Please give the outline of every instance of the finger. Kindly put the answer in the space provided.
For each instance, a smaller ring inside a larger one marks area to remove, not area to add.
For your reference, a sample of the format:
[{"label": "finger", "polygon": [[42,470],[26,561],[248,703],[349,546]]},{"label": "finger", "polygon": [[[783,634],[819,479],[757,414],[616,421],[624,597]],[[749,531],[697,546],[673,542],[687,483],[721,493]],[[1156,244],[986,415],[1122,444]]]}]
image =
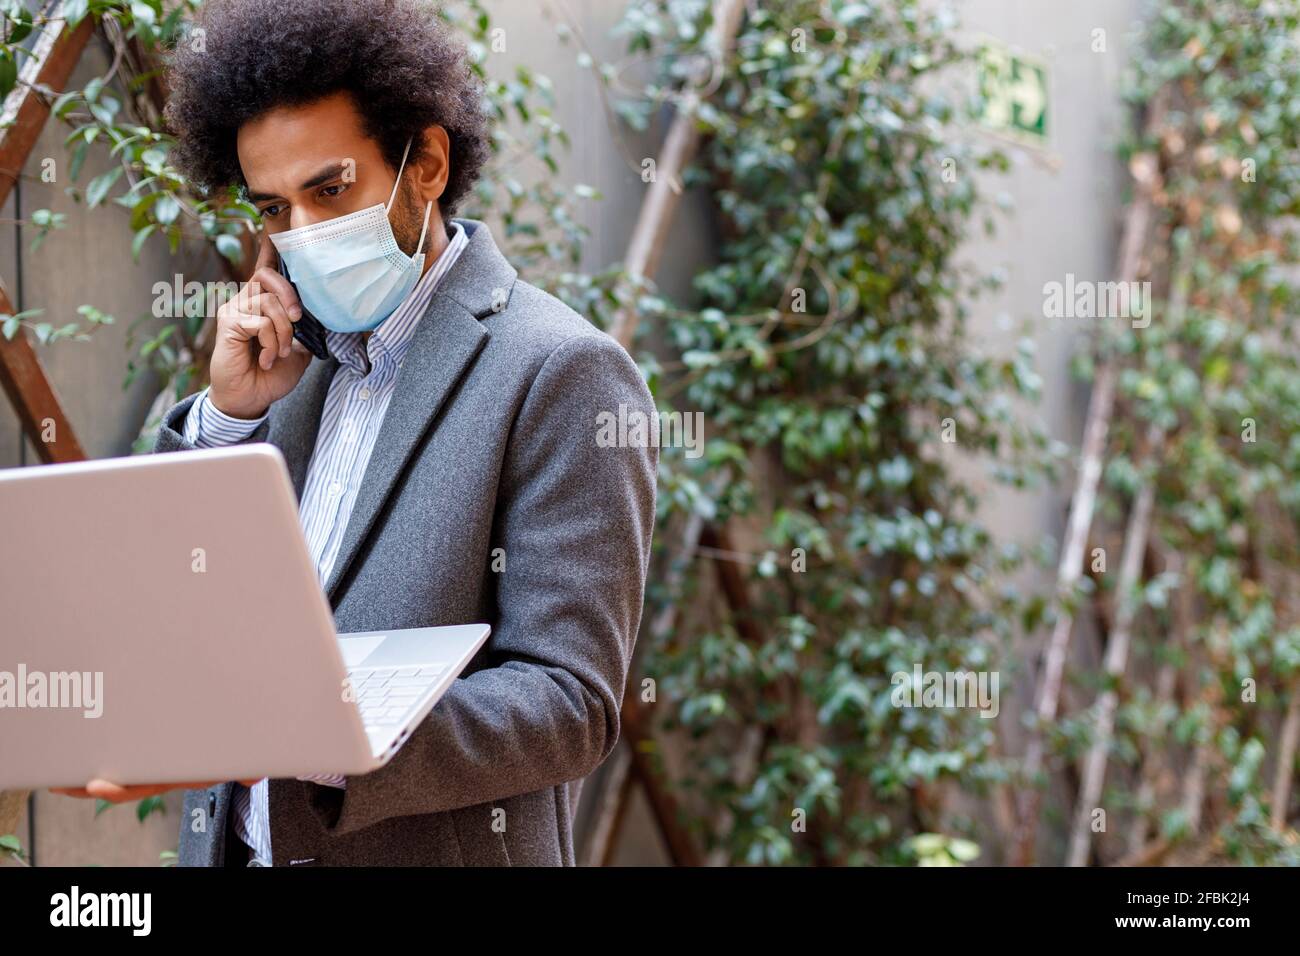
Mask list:
[{"label": "finger", "polygon": [[237,341],[246,341],[256,339],[265,318],[259,314],[237,311],[230,316],[225,328]]},{"label": "finger", "polygon": [[262,368],[269,371],[274,364],[278,353],[278,343],[273,322],[267,316],[259,316],[257,320],[258,326],[256,335],[261,351],[257,357],[257,361]]},{"label": "finger", "polygon": [[117,803],[142,799],[178,789],[206,789],[219,784],[223,781],[182,782],[141,785],[118,785],[106,780],[97,779],[89,782],[84,791],[87,795]]},{"label": "finger", "polygon": [[293,340],[292,324],[281,302],[274,294],[264,293],[255,300],[254,307],[254,312],[272,320],[278,343],[278,355],[282,358],[289,355]]},{"label": "finger", "polygon": [[291,320],[295,321],[301,317],[301,307],[296,293],[291,284],[279,271],[279,256],[268,234],[264,231],[259,242],[258,254],[252,275],[240,290],[239,301],[241,311],[253,311],[248,307],[251,300],[266,292],[274,293],[283,304]]},{"label": "finger", "polygon": [[256,314],[238,315],[231,327],[237,329],[241,338],[245,340],[255,340],[259,347],[255,360],[263,370],[269,370],[273,365],[278,353],[279,346],[273,321],[268,317]]},{"label": "finger", "polygon": [[89,795],[111,802],[117,803],[140,799],[156,794],[167,788],[161,785],[138,785],[124,786],[115,784],[109,781],[97,779],[89,782],[86,789]]},{"label": "finger", "polygon": [[279,260],[278,253],[268,233],[264,229],[259,238],[258,254],[253,269],[254,273],[265,268],[274,271],[278,269]]},{"label": "finger", "polygon": [[305,369],[311,362],[314,357],[313,353],[305,347],[302,343],[295,339],[292,344],[289,360],[297,363],[300,368]]},{"label": "finger", "polygon": [[289,280],[274,269],[263,268],[256,271],[250,281],[250,285],[256,284],[257,288],[253,294],[269,292],[276,296],[283,305],[289,317],[295,321],[300,318],[302,314],[301,305],[297,294]]},{"label": "finger", "polygon": [[275,360],[278,350],[278,345],[273,324],[270,319],[264,316],[254,314],[236,313],[230,321],[226,328],[236,341],[246,342],[251,340],[258,342],[259,348],[254,359],[262,369],[269,370]]}]

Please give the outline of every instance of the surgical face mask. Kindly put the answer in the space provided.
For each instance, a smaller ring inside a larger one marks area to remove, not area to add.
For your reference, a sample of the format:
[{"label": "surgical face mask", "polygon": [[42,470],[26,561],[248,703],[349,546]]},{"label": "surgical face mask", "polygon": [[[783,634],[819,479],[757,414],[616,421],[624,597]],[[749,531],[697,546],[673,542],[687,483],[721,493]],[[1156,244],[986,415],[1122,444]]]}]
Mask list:
[{"label": "surgical face mask", "polygon": [[304,306],[328,329],[342,333],[372,331],[392,314],[413,289],[423,271],[425,258],[423,250],[433,203],[428,202],[415,257],[407,256],[399,247],[387,216],[397,194],[410,145],[408,140],[388,204],[378,204],[335,219],[269,235]]}]

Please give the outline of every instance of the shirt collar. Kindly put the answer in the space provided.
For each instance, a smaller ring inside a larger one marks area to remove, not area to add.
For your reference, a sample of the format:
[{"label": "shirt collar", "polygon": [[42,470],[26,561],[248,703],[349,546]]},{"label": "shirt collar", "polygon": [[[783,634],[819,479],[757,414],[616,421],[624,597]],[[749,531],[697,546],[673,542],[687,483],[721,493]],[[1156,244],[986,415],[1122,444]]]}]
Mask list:
[{"label": "shirt collar", "polygon": [[342,333],[326,330],[326,344],[329,352],[343,364],[354,368],[364,374],[367,354],[372,370],[389,362],[399,365],[438,285],[450,270],[468,242],[468,237],[462,225],[452,220],[453,233],[448,245],[439,257],[434,261],[409,294],[391,315],[372,331],[368,341],[364,340],[361,332]]}]

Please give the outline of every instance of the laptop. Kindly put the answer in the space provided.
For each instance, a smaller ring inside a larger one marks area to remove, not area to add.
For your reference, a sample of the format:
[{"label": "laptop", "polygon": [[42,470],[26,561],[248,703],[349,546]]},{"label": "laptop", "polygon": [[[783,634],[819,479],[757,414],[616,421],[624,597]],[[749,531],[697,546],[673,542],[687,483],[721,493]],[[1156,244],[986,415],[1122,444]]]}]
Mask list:
[{"label": "laptop", "polygon": [[284,458],[272,444],[254,444],[0,471],[0,790],[83,786],[92,779],[138,784],[365,773],[387,764],[478,652],[491,631],[484,623],[338,634],[299,523],[298,506]]}]

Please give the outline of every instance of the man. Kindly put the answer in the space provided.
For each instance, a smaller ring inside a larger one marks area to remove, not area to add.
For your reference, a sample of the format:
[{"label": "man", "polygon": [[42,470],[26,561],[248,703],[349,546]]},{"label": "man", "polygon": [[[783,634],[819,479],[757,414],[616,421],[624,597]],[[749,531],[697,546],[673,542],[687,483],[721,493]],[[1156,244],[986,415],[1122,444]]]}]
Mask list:
[{"label": "man", "polygon": [[[388,765],[364,776],[126,787],[99,781],[73,794],[122,801],[185,786],[179,858],[182,865],[574,864],[572,825],[579,782],[609,754],[617,740],[621,701],[641,610],[654,516],[656,448],[609,448],[596,441],[598,416],[621,408],[653,416],[654,404],[635,365],[619,345],[553,298],[519,279],[482,223],[451,217],[487,157],[487,127],[463,47],[416,0],[215,0],[202,8],[203,52],[182,44],[171,66],[168,118],[179,139],[176,160],[200,185],[242,185],[266,224],[256,271],[247,286],[218,312],[209,388],[172,408],[164,418],[155,451],[269,440],[283,451],[298,495],[303,529],[341,632],[487,621],[494,630],[483,650]],[[304,308],[321,322],[326,358],[315,358],[292,334]],[[221,720],[205,712],[176,719]]]}]

